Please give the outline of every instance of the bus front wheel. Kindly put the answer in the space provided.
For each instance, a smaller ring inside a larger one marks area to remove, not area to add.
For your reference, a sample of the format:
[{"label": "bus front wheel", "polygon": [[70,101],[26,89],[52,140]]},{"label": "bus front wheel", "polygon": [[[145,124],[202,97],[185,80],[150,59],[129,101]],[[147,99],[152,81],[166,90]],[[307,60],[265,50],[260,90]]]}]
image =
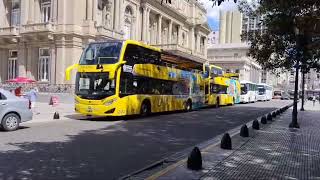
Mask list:
[{"label": "bus front wheel", "polygon": [[219,108],[220,102],[219,98],[217,98],[215,106],[215,108]]},{"label": "bus front wheel", "polygon": [[149,102],[148,101],[144,101],[141,106],[141,111],[140,112],[141,116],[144,116],[142,117],[147,116],[148,116],[151,112],[150,106],[151,107]]}]

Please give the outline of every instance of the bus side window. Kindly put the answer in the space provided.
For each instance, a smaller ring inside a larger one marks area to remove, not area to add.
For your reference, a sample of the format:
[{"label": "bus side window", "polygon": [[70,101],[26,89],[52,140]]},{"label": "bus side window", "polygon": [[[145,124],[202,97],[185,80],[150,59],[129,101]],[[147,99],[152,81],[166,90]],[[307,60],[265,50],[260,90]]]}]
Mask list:
[{"label": "bus side window", "polygon": [[126,48],[126,50],[124,56],[124,60],[127,61],[126,65],[127,64],[132,66],[136,64],[140,64],[141,58],[139,47],[135,45],[129,44],[128,44]]},{"label": "bus side window", "polygon": [[150,64],[163,65],[163,64],[160,59],[160,52],[155,51],[142,47],[140,47],[141,61],[144,64]]},{"label": "bus side window", "polygon": [[121,73],[120,84],[120,94],[124,96],[134,94],[136,93],[137,86],[138,86],[137,82],[134,82],[134,79],[132,74],[130,73],[123,72]]}]

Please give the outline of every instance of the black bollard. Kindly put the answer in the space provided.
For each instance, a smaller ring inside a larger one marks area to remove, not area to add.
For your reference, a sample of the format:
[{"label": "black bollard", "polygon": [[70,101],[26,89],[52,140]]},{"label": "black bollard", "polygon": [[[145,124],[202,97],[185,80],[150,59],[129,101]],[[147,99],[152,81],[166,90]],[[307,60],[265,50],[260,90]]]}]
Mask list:
[{"label": "black bollard", "polygon": [[249,131],[247,125],[243,125],[240,130],[240,136],[243,137],[249,137]]},{"label": "black bollard", "polygon": [[53,118],[54,119],[60,119],[59,113],[57,112],[55,112]]},{"label": "black bollard", "polygon": [[187,165],[188,169],[194,170],[198,170],[202,169],[202,156],[200,151],[198,147],[195,147],[191,152],[189,155],[187,162]]},{"label": "black bollard", "polygon": [[252,128],[256,130],[259,130],[260,128],[259,121],[258,120],[254,120],[252,123]]},{"label": "black bollard", "polygon": [[276,112],[276,113],[278,117],[281,113],[281,110],[279,108]]},{"label": "black bollard", "polygon": [[225,133],[221,140],[221,148],[224,149],[231,150],[232,148],[232,143],[230,135],[227,133]]},{"label": "black bollard", "polygon": [[262,116],[261,119],[261,123],[263,124],[267,124],[267,120],[266,116]]},{"label": "black bollard", "polygon": [[272,116],[270,112],[267,116],[267,120],[270,121],[272,121]]},{"label": "black bollard", "polygon": [[273,112],[272,113],[272,118],[276,118],[276,116],[277,116],[275,111]]}]

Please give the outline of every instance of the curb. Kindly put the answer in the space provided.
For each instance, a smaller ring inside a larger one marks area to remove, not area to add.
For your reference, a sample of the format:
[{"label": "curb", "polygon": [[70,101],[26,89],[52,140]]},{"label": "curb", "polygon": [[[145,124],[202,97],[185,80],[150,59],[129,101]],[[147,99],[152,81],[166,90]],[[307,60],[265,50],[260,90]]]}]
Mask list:
[{"label": "curb", "polygon": [[[193,146],[185,149],[172,155],[167,158],[165,158],[145,167],[134,172],[124,176],[118,179],[144,179],[151,180],[156,179],[162,176],[173,169],[187,162],[188,156],[194,147],[198,147],[201,151],[205,151],[210,148],[216,146],[220,145],[221,141],[221,139],[225,133],[229,133],[231,138],[235,136],[240,134],[240,130],[242,126],[247,125],[248,129],[252,129],[253,120],[254,121],[258,119],[261,119],[261,117],[265,116],[270,113],[276,112],[277,110],[285,108],[289,108],[293,106],[293,103],[289,103],[291,104],[276,109],[276,110],[270,112],[256,118],[244,124],[238,126],[234,128],[216,136],[213,138]],[[159,167],[163,168],[159,170],[154,170],[154,172],[143,174],[147,171],[151,171],[154,169],[159,168]],[[255,130],[258,131],[260,130]],[[165,166],[167,167],[162,167]]]}]

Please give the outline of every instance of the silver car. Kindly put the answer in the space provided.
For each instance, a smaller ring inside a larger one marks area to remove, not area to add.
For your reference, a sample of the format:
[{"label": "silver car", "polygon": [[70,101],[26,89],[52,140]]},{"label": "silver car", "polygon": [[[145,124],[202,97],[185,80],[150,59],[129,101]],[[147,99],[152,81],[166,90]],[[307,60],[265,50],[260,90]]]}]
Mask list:
[{"label": "silver car", "polygon": [[15,95],[8,91],[4,90],[0,88],[0,119],[1,123],[0,126],[6,131],[13,131],[18,129],[20,123],[32,120],[32,116],[33,116],[30,105],[29,100],[26,99],[21,97],[16,97]]}]

